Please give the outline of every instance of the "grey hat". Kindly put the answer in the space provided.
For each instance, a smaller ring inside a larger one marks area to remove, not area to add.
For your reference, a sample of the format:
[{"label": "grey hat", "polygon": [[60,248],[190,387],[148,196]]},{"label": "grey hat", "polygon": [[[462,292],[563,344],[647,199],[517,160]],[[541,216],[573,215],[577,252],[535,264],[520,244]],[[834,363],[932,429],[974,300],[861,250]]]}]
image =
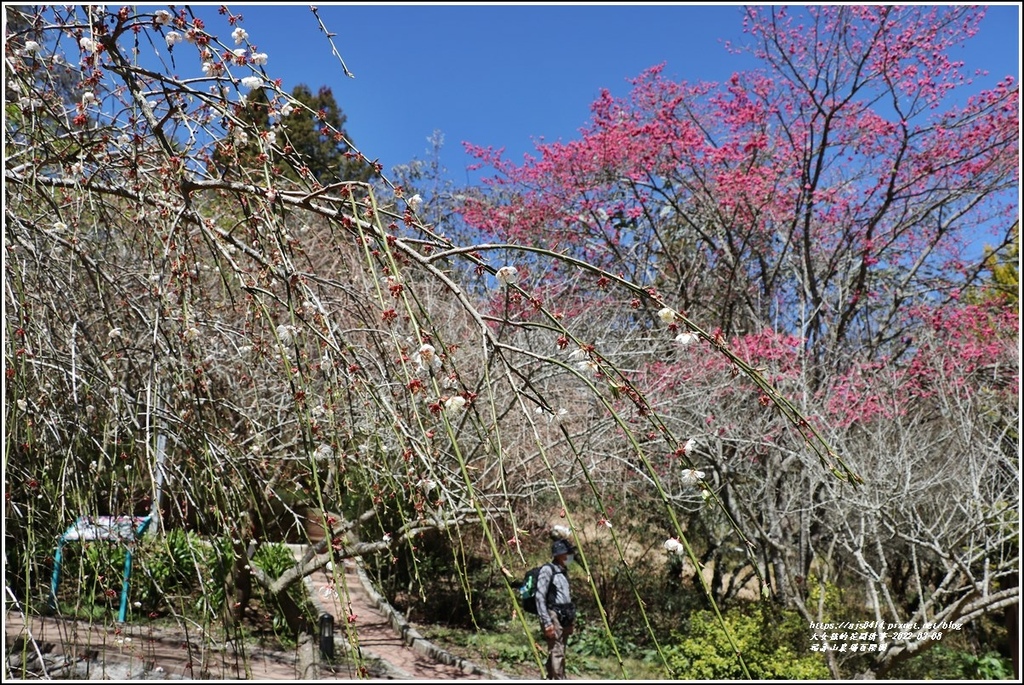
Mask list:
[{"label": "grey hat", "polygon": [[572,554],[573,550],[572,545],[567,540],[559,539],[552,542],[552,555],[557,556],[563,554]]}]

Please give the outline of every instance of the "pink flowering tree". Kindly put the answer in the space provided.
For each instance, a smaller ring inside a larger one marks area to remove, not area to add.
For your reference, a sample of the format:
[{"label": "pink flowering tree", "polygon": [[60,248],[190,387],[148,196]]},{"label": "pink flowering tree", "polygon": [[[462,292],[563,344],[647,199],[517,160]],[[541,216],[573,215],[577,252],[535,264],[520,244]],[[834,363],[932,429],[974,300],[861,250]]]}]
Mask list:
[{"label": "pink flowering tree", "polygon": [[[765,578],[773,594],[814,622],[824,622],[819,598],[830,584],[857,588],[872,619],[893,623],[970,620],[986,613],[1016,609],[1015,502],[1018,385],[1017,314],[1004,299],[981,307],[965,302],[964,293],[981,286],[987,258],[970,248],[983,236],[998,254],[1010,249],[1016,232],[1019,142],[1018,89],[1013,79],[966,74],[953,51],[973,36],[984,11],[965,7],[812,7],[746,9],[744,46],[763,66],[719,84],[675,82],[657,65],[636,78],[624,99],[604,92],[592,106],[592,118],[575,141],[542,144],[520,164],[503,158],[499,151],[466,145],[489,175],[486,192],[470,195],[460,208],[466,221],[499,242],[537,247],[601,267],[649,289],[653,297],[633,299],[633,314],[580,335],[608,339],[611,329],[644,331],[619,340],[646,405],[678,434],[696,436],[701,467],[721,507],[687,519],[702,529],[702,559],[714,562],[713,590],[724,598],[753,576]],[[796,400],[805,416],[866,480],[864,489],[835,484],[811,468],[804,443],[769,389]],[[531,284],[552,292],[569,291],[592,306],[623,304],[628,298],[608,292],[608,278],[550,266],[531,272]],[[892,642],[874,633],[875,655],[828,659],[833,674],[886,670],[934,642],[918,635]],[[679,451],[653,439],[664,473],[692,482],[693,468],[680,477]],[[768,385],[752,381],[720,350],[728,348],[761,372]],[[936,500],[959,503],[956,516],[933,507]],[[659,322],[656,313],[667,303],[677,314]],[[694,500],[683,497],[677,505],[692,513]],[[673,336],[686,350],[670,350]]]}]

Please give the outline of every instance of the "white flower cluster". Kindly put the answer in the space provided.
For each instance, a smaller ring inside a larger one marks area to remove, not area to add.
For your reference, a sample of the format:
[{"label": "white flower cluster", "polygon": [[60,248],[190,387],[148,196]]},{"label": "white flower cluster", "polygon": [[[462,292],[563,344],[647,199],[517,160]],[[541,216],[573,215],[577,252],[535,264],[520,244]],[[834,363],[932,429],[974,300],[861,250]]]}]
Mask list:
[{"label": "white flower cluster", "polygon": [[277,336],[283,344],[287,344],[291,343],[294,337],[300,330],[294,326],[285,324],[281,324],[276,329]]},{"label": "white flower cluster", "polygon": [[551,529],[550,534],[553,539],[569,539],[572,535],[571,530],[566,526],[559,524],[554,524]]},{"label": "white flower cluster", "polygon": [[232,32],[231,36],[234,40],[236,45],[240,45],[248,39],[248,33],[244,29],[240,27],[236,27]]},{"label": "white flower cluster", "polygon": [[685,548],[679,540],[675,538],[670,538],[664,542],[663,546],[666,551],[670,554],[682,556],[685,552]]},{"label": "white flower cluster", "polygon": [[683,485],[690,486],[697,485],[705,476],[704,472],[693,469],[683,469],[681,472],[681,481]]},{"label": "white flower cluster", "polygon": [[543,407],[539,406],[533,411],[538,415],[544,417],[548,423],[555,423],[559,425],[568,417],[569,411],[564,408],[560,408],[556,411],[549,410]]},{"label": "white flower cluster", "polygon": [[457,395],[449,398],[444,402],[445,410],[448,414],[456,414],[464,409],[467,403],[466,399],[461,396]]},{"label": "white flower cluster", "polygon": [[497,269],[495,276],[500,287],[507,287],[518,282],[519,278],[518,269],[514,266],[508,265]]},{"label": "white flower cluster", "polygon": [[429,344],[424,344],[418,349],[417,360],[417,371],[422,374],[428,373],[431,369],[435,370],[440,369],[442,365],[442,361],[436,352],[435,348]]},{"label": "white flower cluster", "polygon": [[697,334],[690,332],[685,332],[676,336],[675,340],[680,346],[685,347],[698,340],[699,336]]},{"label": "white flower cluster", "polygon": [[583,348],[578,348],[569,354],[569,359],[578,371],[585,374],[595,374],[599,370],[599,366]]}]

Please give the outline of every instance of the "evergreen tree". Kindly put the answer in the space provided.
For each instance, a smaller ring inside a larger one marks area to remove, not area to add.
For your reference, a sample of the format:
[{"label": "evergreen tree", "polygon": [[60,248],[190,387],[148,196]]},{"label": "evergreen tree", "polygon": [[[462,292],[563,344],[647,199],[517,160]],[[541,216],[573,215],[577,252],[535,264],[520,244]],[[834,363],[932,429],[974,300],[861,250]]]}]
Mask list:
[{"label": "evergreen tree", "polygon": [[[351,139],[344,128],[346,118],[328,86],[322,86],[315,95],[306,84],[300,84],[292,90],[292,97],[304,107],[295,107],[289,116],[283,119],[283,129],[287,142],[294,150],[297,156],[317,181],[325,185],[341,181],[367,181],[371,176],[373,168],[356,156],[350,143]],[[299,178],[294,168],[289,168],[284,172],[292,178]]]},{"label": "evergreen tree", "polygon": [[[322,86],[315,96],[307,85],[301,84],[292,89],[292,99],[299,104],[291,107],[280,117],[280,124],[275,126],[270,114],[278,105],[269,100],[267,92],[261,88],[254,89],[246,98],[244,109],[239,114],[240,123],[247,136],[233,136],[236,163],[221,153],[216,159],[222,168],[229,169],[236,164],[249,168],[263,152],[273,150],[269,160],[273,167],[273,173],[297,182],[311,178],[324,185],[344,181],[367,181],[372,175],[372,167],[360,159],[351,146],[349,136],[344,127],[346,117],[337,103],[329,87]],[[255,139],[258,134],[270,131],[275,133],[275,146],[260,145]]]}]

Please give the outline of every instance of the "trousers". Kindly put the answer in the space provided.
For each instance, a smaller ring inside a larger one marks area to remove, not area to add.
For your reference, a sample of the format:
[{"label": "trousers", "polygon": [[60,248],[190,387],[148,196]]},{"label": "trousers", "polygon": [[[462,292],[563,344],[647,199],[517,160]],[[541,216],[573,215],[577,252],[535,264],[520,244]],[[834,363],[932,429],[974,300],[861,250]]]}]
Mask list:
[{"label": "trousers", "polygon": [[547,679],[551,680],[566,679],[565,670],[565,657],[567,641],[573,630],[573,625],[563,627],[555,610],[549,610],[548,614],[555,631],[554,638],[547,638],[548,648],[548,658],[546,663]]}]

